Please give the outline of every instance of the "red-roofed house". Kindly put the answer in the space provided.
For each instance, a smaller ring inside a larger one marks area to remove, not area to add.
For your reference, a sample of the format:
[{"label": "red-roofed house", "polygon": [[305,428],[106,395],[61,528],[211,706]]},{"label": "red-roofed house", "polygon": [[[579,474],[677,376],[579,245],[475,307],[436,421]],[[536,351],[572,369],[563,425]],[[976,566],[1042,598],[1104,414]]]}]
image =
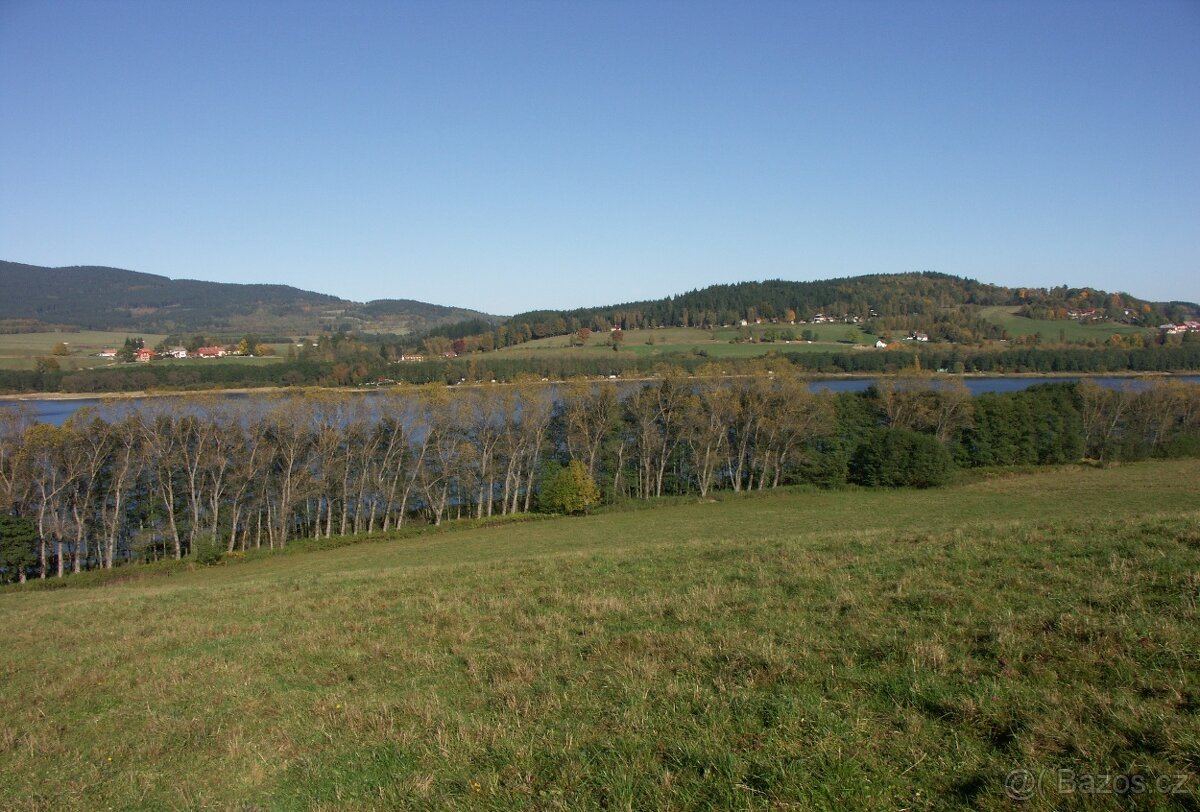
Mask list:
[{"label": "red-roofed house", "polygon": [[204,358],[211,358],[222,357],[227,354],[224,348],[215,346],[199,347],[196,352],[197,357]]}]

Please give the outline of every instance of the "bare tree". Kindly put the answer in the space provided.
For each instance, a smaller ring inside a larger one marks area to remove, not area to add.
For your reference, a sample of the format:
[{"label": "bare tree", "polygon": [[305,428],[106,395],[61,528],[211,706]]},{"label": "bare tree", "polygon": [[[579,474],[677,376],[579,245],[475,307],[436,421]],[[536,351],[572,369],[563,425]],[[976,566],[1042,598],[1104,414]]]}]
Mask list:
[{"label": "bare tree", "polygon": [[143,465],[152,474],[151,481],[165,515],[175,557],[178,561],[182,556],[182,544],[177,513],[177,491],[179,487],[178,473],[182,464],[181,446],[184,442],[183,434],[173,417],[174,409],[156,404],[147,408],[137,427],[141,430],[140,447],[144,455]]},{"label": "bare tree", "polygon": [[1077,385],[1081,401],[1081,414],[1087,453],[1094,458],[1103,461],[1117,441],[1135,395],[1130,386],[1123,386],[1119,389],[1108,389],[1086,380]]},{"label": "bare tree", "polygon": [[65,464],[64,433],[57,427],[46,424],[37,424],[28,428],[24,436],[18,464],[19,475],[32,485],[38,535],[39,578],[46,579],[48,569],[48,543],[52,537],[58,538],[58,575],[62,574],[62,547],[60,522],[64,508],[63,497],[71,483]]},{"label": "bare tree", "polygon": [[141,473],[144,460],[140,446],[144,434],[139,413],[132,411],[121,419],[110,422],[99,420],[93,422],[93,428],[100,436],[98,442],[106,444],[108,453],[106,469],[105,486],[100,495],[100,517],[104,533],[104,544],[101,556],[103,568],[111,569],[115,563],[119,541],[123,530],[130,492],[134,488]]},{"label": "bare tree", "polygon": [[563,414],[568,455],[573,459],[579,459],[587,465],[589,473],[594,479],[598,476],[601,453],[605,440],[610,436],[619,416],[620,403],[615,385],[608,382],[595,385],[585,382],[571,384],[563,389]]},{"label": "bare tree", "polygon": [[26,404],[17,404],[16,407],[0,409],[0,509],[10,509],[17,500],[17,489],[26,484],[18,470],[17,460],[25,432],[34,422],[34,414]]},{"label": "bare tree", "polygon": [[724,458],[724,449],[729,437],[729,428],[725,420],[728,409],[722,409],[717,399],[723,395],[717,389],[719,383],[710,379],[700,383],[698,392],[689,396],[682,405],[682,432],[692,477],[702,497],[706,498],[717,478],[718,468]]},{"label": "bare tree", "polygon": [[265,415],[266,441],[271,453],[270,476],[264,494],[268,516],[267,524],[271,546],[284,547],[291,534],[295,506],[305,497],[312,482],[314,450],[313,410],[310,402],[300,397],[285,397],[274,402]]}]

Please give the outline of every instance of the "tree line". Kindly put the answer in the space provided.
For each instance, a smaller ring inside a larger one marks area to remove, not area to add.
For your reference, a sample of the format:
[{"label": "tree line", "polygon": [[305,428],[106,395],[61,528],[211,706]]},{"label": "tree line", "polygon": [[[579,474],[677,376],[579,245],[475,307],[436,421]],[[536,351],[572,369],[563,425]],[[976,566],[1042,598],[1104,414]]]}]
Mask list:
[{"label": "tree line", "polygon": [[[91,370],[0,370],[0,391],[17,393],[42,392],[110,393],[135,391],[314,386],[386,386],[397,383],[412,384],[512,381],[528,376],[558,380],[580,377],[648,377],[669,374],[692,374],[713,361],[702,346],[691,352],[650,355],[627,353],[548,353],[530,358],[496,354],[477,354],[412,362],[393,362],[391,349],[344,336],[301,351],[298,357],[267,364],[243,364],[235,360],[203,365],[148,364]],[[1200,370],[1200,340],[1187,336],[1171,346],[1083,348],[1016,347],[995,351],[938,345],[884,352],[845,351],[837,352],[776,352],[764,356],[774,364],[793,366],[804,373],[873,375],[915,368],[979,374],[1044,373],[1174,372]],[[753,373],[759,359],[722,358],[720,367],[730,374]]]},{"label": "tree line", "polygon": [[[61,427],[30,422],[18,409],[0,414],[0,538],[0,578],[51,577],[130,562],[282,547],[297,539],[383,532],[415,522],[438,525],[449,518],[497,516],[548,507],[541,493],[554,491],[554,504],[571,504],[575,494],[561,492],[567,480],[598,491],[606,501],[775,488],[791,484],[930,487],[946,482],[955,467],[1054,464],[1089,458],[1104,461],[1200,453],[1200,386],[1173,382],[1111,390],[1089,383],[1040,385],[1015,393],[972,396],[960,382],[923,375],[897,376],[858,393],[815,392],[789,367],[731,380],[712,367],[697,377],[669,375],[653,383],[578,382],[549,386],[530,380],[507,386],[454,389],[438,385],[366,396],[335,392],[240,399],[194,396],[80,410]],[[572,477],[555,479],[569,465]]]}]

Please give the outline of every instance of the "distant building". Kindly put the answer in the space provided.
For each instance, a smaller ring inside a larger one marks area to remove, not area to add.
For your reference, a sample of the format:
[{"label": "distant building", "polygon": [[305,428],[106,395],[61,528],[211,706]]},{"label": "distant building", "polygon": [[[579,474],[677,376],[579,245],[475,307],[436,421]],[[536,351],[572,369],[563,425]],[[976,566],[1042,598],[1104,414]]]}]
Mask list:
[{"label": "distant building", "polygon": [[117,350],[114,348],[110,348],[106,349],[103,349],[96,355],[101,358],[115,358],[117,354]]},{"label": "distant building", "polygon": [[881,339],[880,339],[875,343],[875,347],[879,349],[886,349],[888,346],[887,342]]},{"label": "distant building", "polygon": [[165,354],[177,359],[186,359],[188,356],[188,351],[183,347],[175,347],[168,350]]},{"label": "distant building", "polygon": [[223,347],[211,346],[207,347],[201,347],[196,350],[196,356],[202,358],[216,358],[223,357],[228,353]]},{"label": "distant building", "polygon": [[136,351],[134,356],[136,361],[144,363],[154,360],[157,354],[151,349],[144,348]]}]

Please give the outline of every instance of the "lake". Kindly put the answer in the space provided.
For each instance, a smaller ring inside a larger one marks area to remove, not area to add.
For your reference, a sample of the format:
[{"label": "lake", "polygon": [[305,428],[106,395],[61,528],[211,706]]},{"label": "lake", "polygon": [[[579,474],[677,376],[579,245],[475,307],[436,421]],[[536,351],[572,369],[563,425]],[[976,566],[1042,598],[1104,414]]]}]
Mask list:
[{"label": "lake", "polygon": [[[0,401],[0,408],[16,408],[20,403],[32,407],[37,421],[60,426],[73,414],[81,408],[100,405],[106,400],[97,397],[64,400],[54,399],[35,399],[19,401]],[[996,376],[992,377],[967,377],[962,379],[968,389],[973,395],[1019,391],[1038,384],[1075,382],[1081,379],[1077,376],[1035,377]],[[809,386],[814,391],[832,391],[836,392],[863,391],[879,379],[869,378],[834,378],[813,380]],[[1102,386],[1116,388],[1128,384],[1136,388],[1144,387],[1149,379],[1145,377],[1127,377],[1092,377],[1088,379]],[[1200,383],[1200,375],[1173,375],[1169,379],[1190,383]],[[147,399],[132,398],[123,400],[124,404],[135,407]],[[239,393],[229,393],[224,397],[237,398],[250,398],[253,394]],[[159,402],[161,398],[155,397],[154,401]],[[366,392],[367,397],[375,392]],[[950,380],[952,376],[946,376],[945,380]]]}]

